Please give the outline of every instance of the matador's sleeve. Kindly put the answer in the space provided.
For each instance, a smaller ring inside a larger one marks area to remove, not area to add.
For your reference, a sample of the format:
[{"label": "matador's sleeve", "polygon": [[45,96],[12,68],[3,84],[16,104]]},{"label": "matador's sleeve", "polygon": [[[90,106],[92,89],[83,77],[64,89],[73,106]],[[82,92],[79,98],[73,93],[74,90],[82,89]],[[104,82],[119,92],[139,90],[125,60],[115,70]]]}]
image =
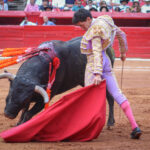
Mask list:
[{"label": "matador's sleeve", "polygon": [[125,54],[128,49],[127,41],[126,36],[126,35],[121,29],[117,27],[116,30],[117,28],[116,33],[116,35],[119,42],[119,45],[120,53]]},{"label": "matador's sleeve", "polygon": [[97,38],[93,38],[92,41],[92,49],[94,57],[94,65],[93,63],[94,67],[93,65],[94,69],[94,72],[92,73],[97,74],[101,74],[102,76],[102,69],[103,71],[102,64],[103,64],[102,60],[103,62],[102,57],[102,49],[101,38],[99,37],[95,37]]}]

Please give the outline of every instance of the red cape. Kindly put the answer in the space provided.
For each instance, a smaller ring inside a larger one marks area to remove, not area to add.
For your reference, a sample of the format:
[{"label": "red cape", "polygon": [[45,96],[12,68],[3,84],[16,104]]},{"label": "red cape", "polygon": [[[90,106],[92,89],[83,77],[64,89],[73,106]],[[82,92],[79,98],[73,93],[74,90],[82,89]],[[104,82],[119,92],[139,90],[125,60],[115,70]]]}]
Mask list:
[{"label": "red cape", "polygon": [[106,84],[104,80],[100,85],[96,86],[92,85],[85,87],[79,89],[64,96],[57,102],[30,120],[23,124],[3,132],[0,135],[6,142],[19,142],[40,141],[60,141],[64,140],[75,141],[86,141],[91,140],[95,138],[99,135],[105,123],[106,111]]}]

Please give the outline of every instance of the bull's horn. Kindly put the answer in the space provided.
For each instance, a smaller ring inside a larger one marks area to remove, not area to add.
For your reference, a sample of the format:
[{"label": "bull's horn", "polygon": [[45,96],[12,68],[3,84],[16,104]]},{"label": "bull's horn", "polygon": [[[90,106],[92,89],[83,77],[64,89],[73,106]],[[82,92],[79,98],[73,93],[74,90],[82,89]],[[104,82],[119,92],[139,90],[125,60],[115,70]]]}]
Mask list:
[{"label": "bull's horn", "polygon": [[41,87],[37,85],[36,84],[35,89],[34,91],[40,94],[40,96],[41,94],[44,99],[44,103],[48,103],[49,102],[49,98],[47,92]]},{"label": "bull's horn", "polygon": [[16,76],[10,73],[3,73],[1,74],[0,75],[0,79],[5,78],[9,78],[7,79],[13,80]]}]

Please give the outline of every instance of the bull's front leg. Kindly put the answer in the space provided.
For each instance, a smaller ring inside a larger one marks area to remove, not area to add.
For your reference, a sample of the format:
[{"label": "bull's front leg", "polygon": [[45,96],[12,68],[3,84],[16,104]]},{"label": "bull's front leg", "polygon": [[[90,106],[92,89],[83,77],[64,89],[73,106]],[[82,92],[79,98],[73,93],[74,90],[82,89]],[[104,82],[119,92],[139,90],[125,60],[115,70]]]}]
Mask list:
[{"label": "bull's front leg", "polygon": [[114,99],[113,98],[107,90],[106,95],[109,106],[109,115],[108,119],[107,124],[108,129],[110,129],[111,126],[114,126],[115,121],[114,116]]},{"label": "bull's front leg", "polygon": [[27,104],[26,105],[22,110],[22,113],[20,118],[17,124],[17,126],[21,124],[23,119],[24,119],[24,117],[29,108],[30,103],[29,105],[29,103]]},{"label": "bull's front leg", "polygon": [[44,105],[43,100],[36,102],[33,107],[29,110],[25,112],[24,113],[22,119],[20,123],[21,124],[29,120],[35,115],[41,111],[44,107]]}]

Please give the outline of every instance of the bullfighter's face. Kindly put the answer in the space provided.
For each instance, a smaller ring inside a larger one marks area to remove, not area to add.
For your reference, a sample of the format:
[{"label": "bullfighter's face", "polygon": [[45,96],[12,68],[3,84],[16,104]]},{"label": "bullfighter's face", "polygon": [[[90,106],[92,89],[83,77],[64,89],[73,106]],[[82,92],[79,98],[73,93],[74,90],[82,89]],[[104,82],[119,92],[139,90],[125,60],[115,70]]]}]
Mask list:
[{"label": "bullfighter's face", "polygon": [[81,27],[83,30],[87,31],[88,29],[91,25],[92,19],[89,17],[87,17],[86,21],[80,22],[79,21],[76,25]]}]

